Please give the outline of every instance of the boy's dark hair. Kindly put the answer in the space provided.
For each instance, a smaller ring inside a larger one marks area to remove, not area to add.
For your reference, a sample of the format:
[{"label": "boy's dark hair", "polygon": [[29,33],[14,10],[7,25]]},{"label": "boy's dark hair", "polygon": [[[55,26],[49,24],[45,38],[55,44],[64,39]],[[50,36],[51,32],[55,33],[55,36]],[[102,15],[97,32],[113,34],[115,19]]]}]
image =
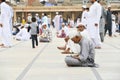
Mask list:
[{"label": "boy's dark hair", "polygon": [[32,17],[32,22],[36,22],[36,18],[34,17]]},{"label": "boy's dark hair", "polygon": [[5,2],[7,0],[2,0],[2,2]]}]

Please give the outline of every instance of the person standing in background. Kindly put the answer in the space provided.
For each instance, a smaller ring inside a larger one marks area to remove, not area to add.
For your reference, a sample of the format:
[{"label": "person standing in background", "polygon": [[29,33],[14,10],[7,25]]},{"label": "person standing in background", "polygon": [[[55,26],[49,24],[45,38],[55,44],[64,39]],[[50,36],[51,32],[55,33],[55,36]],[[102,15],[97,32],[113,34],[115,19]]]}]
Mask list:
[{"label": "person standing in background", "polygon": [[9,6],[5,1],[6,0],[0,0],[1,12],[0,17],[1,15],[0,19],[1,17],[0,22],[0,27],[2,27],[2,34],[1,32],[2,40],[2,44],[0,44],[1,47],[4,48],[8,48],[12,46],[12,41],[11,43],[12,35],[12,22],[13,12],[12,7]]},{"label": "person standing in background", "polygon": [[112,16],[111,9],[111,5],[108,5],[108,7],[106,19],[105,30],[105,34],[104,34],[105,36],[108,29],[108,33],[111,38],[112,36]]}]

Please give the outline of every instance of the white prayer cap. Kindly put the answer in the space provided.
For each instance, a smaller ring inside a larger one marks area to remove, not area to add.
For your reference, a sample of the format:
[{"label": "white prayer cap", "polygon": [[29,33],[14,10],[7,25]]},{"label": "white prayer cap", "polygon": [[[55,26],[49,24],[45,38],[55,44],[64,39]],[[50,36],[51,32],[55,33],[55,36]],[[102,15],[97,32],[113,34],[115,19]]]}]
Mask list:
[{"label": "white prayer cap", "polygon": [[79,32],[76,30],[72,30],[71,32],[70,30],[69,37],[70,39],[76,36],[80,36]]},{"label": "white prayer cap", "polygon": [[36,13],[36,17],[37,16],[40,14]]},{"label": "white prayer cap", "polygon": [[62,23],[62,25],[65,25],[65,23]]},{"label": "white prayer cap", "polygon": [[42,13],[42,16],[44,16],[44,13]]},{"label": "white prayer cap", "polygon": [[86,5],[83,5],[82,8],[87,8]]},{"label": "white prayer cap", "polygon": [[59,14],[57,11],[56,14]]},{"label": "white prayer cap", "polygon": [[28,13],[29,17],[31,14],[32,13]]},{"label": "white prayer cap", "polygon": [[110,5],[107,6],[108,8],[112,6]]},{"label": "white prayer cap", "polygon": [[78,23],[76,27],[77,28],[81,25],[85,27],[84,23]]},{"label": "white prayer cap", "polygon": [[44,25],[48,25],[46,23],[42,23],[42,28]]},{"label": "white prayer cap", "polygon": [[10,0],[6,0],[6,2],[10,2]]}]

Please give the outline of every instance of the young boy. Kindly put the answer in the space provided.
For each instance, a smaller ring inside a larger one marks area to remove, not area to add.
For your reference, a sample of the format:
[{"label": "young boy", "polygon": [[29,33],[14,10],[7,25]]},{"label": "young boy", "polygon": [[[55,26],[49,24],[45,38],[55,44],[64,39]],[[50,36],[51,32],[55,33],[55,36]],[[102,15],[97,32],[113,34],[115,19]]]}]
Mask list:
[{"label": "young boy", "polygon": [[32,24],[31,22],[28,32],[30,30],[31,37],[32,41],[32,48],[35,48],[35,43],[36,41],[36,46],[38,46],[38,42],[37,35],[39,33],[38,30],[39,32],[38,26],[36,22],[36,18],[34,17],[32,17]]}]

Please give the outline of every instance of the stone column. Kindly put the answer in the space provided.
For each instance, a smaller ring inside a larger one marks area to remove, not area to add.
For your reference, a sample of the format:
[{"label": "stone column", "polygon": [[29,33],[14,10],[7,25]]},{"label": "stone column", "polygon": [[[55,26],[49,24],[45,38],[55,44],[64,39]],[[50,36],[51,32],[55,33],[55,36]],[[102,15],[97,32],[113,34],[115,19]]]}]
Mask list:
[{"label": "stone column", "polygon": [[72,12],[72,19],[74,20],[75,19],[74,14],[74,12]]},{"label": "stone column", "polygon": [[14,11],[14,15],[13,22],[17,21],[16,12],[17,11]]},{"label": "stone column", "polygon": [[24,12],[22,12],[22,18],[25,17]]}]

